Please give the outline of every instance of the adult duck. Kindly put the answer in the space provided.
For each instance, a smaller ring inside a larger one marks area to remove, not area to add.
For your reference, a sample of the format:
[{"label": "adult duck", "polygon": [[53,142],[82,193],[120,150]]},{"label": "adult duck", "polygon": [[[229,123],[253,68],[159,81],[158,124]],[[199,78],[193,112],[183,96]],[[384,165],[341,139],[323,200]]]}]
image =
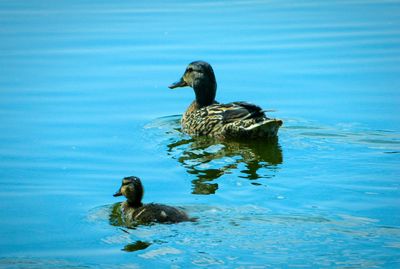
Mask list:
[{"label": "adult duck", "polygon": [[222,104],[218,103],[215,99],[216,95],[217,85],[213,69],[209,63],[202,61],[196,61],[189,64],[180,80],[169,86],[171,89],[188,86],[192,87],[195,93],[195,99],[188,108],[184,114],[181,121],[182,129],[184,132],[192,136],[209,136],[219,138],[272,138],[277,136],[278,129],[282,124],[282,120],[269,118],[265,115],[265,111],[258,106],[250,103],[241,101]]},{"label": "adult duck", "polygon": [[139,224],[162,223],[176,223],[186,221],[194,221],[195,219],[189,218],[187,214],[180,209],[171,206],[160,204],[151,203],[147,204],[142,204],[142,199],[144,191],[141,181],[138,177],[131,176],[123,178],[121,186],[117,192],[113,196],[115,197],[120,196],[124,196],[128,199],[120,204],[120,210],[121,216],[125,224],[128,226]]}]

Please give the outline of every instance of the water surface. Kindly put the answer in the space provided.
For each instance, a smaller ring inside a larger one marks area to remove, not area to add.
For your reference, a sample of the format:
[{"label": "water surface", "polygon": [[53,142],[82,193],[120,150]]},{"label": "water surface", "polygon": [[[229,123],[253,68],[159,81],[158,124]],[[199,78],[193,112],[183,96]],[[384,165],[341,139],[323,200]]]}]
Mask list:
[{"label": "water surface", "polygon": [[[321,268],[395,268],[400,266],[400,110],[400,2],[359,0],[323,2],[319,1],[178,1],[142,3],[137,1],[0,1],[0,207],[0,268],[188,268],[194,267],[251,268],[314,267]],[[190,88],[171,91],[166,87],[180,77],[188,63],[199,59],[206,60],[213,65],[218,81],[217,99],[221,102],[245,100],[276,111],[268,114],[284,121],[278,140],[271,143],[248,141],[242,143],[192,138],[179,132],[179,117],[194,98]],[[181,206],[200,220],[194,223],[144,226],[128,229],[110,224],[110,207],[121,200],[112,197],[123,176],[141,176],[145,186],[145,201]]]}]

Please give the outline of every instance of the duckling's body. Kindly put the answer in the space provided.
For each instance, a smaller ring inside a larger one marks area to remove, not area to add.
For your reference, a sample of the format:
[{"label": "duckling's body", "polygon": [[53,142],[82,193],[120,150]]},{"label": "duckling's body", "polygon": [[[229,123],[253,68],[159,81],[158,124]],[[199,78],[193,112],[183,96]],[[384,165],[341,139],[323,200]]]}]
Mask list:
[{"label": "duckling's body", "polygon": [[121,203],[121,211],[125,220],[126,224],[141,223],[176,223],[190,220],[186,213],[181,210],[174,207],[160,204],[153,203],[145,204],[141,206],[136,208],[131,206],[127,201]]},{"label": "duckling's body", "polygon": [[113,195],[116,196],[124,196],[128,199],[120,204],[121,217],[123,221],[127,226],[131,226],[135,224],[164,223],[176,223],[186,221],[192,221],[195,219],[190,219],[185,212],[175,207],[154,203],[142,204],[141,200],[144,192],[143,187],[139,178],[132,176],[131,177],[127,177],[122,180],[122,184],[118,192]]},{"label": "duckling's body", "polygon": [[193,88],[195,92],[196,98],[188,108],[184,114],[181,121],[183,131],[192,136],[201,136],[205,135],[220,138],[255,138],[260,137],[271,138],[276,136],[279,128],[282,124],[281,120],[268,118],[265,113],[259,106],[246,102],[235,102],[224,104],[219,104],[215,99],[217,86],[215,76],[212,67],[207,62],[200,61],[190,63],[181,79],[181,80],[168,87],[172,88],[188,86]]}]

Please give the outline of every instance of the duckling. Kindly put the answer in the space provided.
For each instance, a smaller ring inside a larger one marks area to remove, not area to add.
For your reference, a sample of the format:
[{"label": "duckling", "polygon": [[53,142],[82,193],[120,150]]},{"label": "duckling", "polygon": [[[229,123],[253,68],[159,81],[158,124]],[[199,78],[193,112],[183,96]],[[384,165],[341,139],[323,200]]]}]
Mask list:
[{"label": "duckling", "polygon": [[222,104],[218,103],[215,99],[216,95],[217,85],[213,69],[209,63],[202,61],[196,61],[189,64],[180,80],[170,85],[171,89],[188,86],[192,87],[195,93],[195,99],[188,108],[181,119],[182,131],[192,136],[209,136],[219,138],[273,138],[277,136],[278,129],[283,124],[282,120],[268,118],[260,107],[251,103],[241,101]]},{"label": "duckling", "polygon": [[130,226],[134,224],[147,224],[155,222],[158,223],[176,223],[186,221],[194,221],[195,219],[189,218],[187,214],[181,210],[170,206],[152,203],[148,204],[142,204],[142,199],[144,191],[141,181],[138,177],[132,176],[123,178],[121,187],[113,196],[115,197],[124,195],[127,199],[127,201],[121,203],[120,210],[121,208],[122,217],[127,226]]}]

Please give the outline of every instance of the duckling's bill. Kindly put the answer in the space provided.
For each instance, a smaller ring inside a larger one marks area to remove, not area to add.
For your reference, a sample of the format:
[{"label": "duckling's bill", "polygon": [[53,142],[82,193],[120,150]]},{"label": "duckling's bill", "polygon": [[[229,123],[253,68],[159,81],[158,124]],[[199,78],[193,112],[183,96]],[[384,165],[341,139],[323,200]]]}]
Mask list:
[{"label": "duckling's bill", "polygon": [[183,77],[178,81],[173,83],[169,86],[167,86],[171,89],[174,89],[178,87],[184,87],[189,85],[185,82],[187,81],[184,81]]},{"label": "duckling's bill", "polygon": [[113,197],[123,196],[121,195],[123,195],[121,191],[119,189],[114,195],[113,193]]}]

